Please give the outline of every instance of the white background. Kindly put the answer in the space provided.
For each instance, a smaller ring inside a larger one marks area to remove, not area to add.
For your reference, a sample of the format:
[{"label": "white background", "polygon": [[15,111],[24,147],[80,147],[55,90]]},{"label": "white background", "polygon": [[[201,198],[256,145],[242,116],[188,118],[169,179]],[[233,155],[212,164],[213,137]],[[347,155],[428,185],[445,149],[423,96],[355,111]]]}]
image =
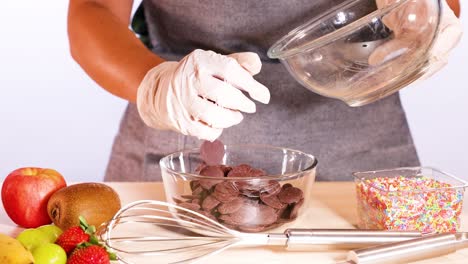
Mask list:
[{"label": "white background", "polygon": [[[0,180],[17,167],[31,166],[50,167],[58,170],[70,181],[102,181],[111,146],[126,102],[107,93],[90,80],[69,55],[66,27],[66,16],[68,1],[36,1],[2,1],[0,9],[0,127]],[[468,38],[466,34],[460,44],[452,54],[449,65],[428,81],[405,89],[402,94],[404,104],[420,157],[424,165],[435,166],[468,180],[468,44]],[[466,15],[462,13],[464,27],[468,29],[468,5]]]}]

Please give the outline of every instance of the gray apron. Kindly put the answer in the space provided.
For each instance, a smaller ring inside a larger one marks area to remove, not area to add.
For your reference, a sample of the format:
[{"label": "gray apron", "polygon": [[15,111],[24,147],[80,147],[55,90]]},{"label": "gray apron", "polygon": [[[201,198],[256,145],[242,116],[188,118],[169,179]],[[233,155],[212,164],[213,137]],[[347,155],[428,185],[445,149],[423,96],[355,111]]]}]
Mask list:
[{"label": "gray apron", "polygon": [[[246,114],[243,123],[224,130],[220,139],[227,144],[249,143],[274,145],[296,149],[315,155],[319,160],[317,180],[352,180],[351,173],[357,171],[420,165],[398,94],[363,107],[352,108],[340,101],[320,96],[311,92],[298,84],[278,61],[267,59],[266,51],[274,42],[293,28],[329,7],[344,0],[242,0],[145,0],[143,4],[150,45],[155,53],[167,60],[178,60],[196,48],[215,51],[224,54],[242,51],[252,51],[259,54],[263,62],[262,72],[254,77],[270,89],[272,101],[267,105],[257,104],[257,113]],[[197,147],[201,144],[196,138],[183,136],[175,132],[155,130],[144,125],[134,104],[129,104],[121,121],[120,128],[115,140],[105,177],[105,181],[153,181],[162,180],[158,162],[163,156],[181,149]]]}]

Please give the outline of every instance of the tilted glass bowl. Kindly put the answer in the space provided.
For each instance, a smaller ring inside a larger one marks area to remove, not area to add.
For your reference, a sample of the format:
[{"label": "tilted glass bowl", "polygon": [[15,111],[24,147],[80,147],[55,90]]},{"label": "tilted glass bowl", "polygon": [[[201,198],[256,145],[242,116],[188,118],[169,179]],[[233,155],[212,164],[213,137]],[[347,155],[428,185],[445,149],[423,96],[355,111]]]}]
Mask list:
[{"label": "tilted glass bowl", "polygon": [[441,5],[439,0],[347,0],[293,30],[273,45],[268,52],[269,58],[277,58],[282,62],[297,81],[310,90],[321,95],[342,100],[351,106],[360,106],[370,103],[394,93],[419,78],[427,71],[429,63],[429,52],[437,35],[441,13]]},{"label": "tilted glass bowl", "polygon": [[262,176],[237,176],[228,173],[227,176],[202,176],[200,170],[201,166],[206,168],[199,149],[186,150],[171,154],[163,158],[160,162],[164,187],[167,201],[201,213],[232,229],[248,232],[259,232],[290,224],[301,217],[302,210],[308,207],[311,187],[315,180],[317,160],[314,156],[295,150],[277,147],[261,145],[225,145],[221,164],[214,165],[217,166],[239,168],[247,164],[256,171],[263,170]]}]

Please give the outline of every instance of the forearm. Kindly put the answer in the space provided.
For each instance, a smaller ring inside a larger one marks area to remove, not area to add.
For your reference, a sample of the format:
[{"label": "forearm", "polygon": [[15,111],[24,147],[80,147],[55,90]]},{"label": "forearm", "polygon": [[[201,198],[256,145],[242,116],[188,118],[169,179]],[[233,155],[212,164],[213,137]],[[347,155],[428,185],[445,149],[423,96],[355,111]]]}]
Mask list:
[{"label": "forearm", "polygon": [[136,102],[137,87],[149,69],[162,62],[162,60],[145,47],[128,27],[128,18],[123,18],[121,14],[115,14],[108,8],[96,2],[90,1],[71,1],[68,16],[68,30],[71,54],[89,76],[105,89],[111,93],[132,102]]}]

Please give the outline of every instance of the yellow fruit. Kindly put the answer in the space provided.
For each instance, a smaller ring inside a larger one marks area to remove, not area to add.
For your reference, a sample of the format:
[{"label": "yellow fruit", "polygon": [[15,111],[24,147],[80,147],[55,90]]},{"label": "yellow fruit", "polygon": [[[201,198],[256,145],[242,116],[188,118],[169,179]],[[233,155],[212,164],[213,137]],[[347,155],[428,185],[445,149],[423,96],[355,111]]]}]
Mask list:
[{"label": "yellow fruit", "polygon": [[0,234],[0,263],[17,264],[30,264],[34,263],[33,255],[27,250],[24,247],[19,241],[9,236],[4,234]]}]

